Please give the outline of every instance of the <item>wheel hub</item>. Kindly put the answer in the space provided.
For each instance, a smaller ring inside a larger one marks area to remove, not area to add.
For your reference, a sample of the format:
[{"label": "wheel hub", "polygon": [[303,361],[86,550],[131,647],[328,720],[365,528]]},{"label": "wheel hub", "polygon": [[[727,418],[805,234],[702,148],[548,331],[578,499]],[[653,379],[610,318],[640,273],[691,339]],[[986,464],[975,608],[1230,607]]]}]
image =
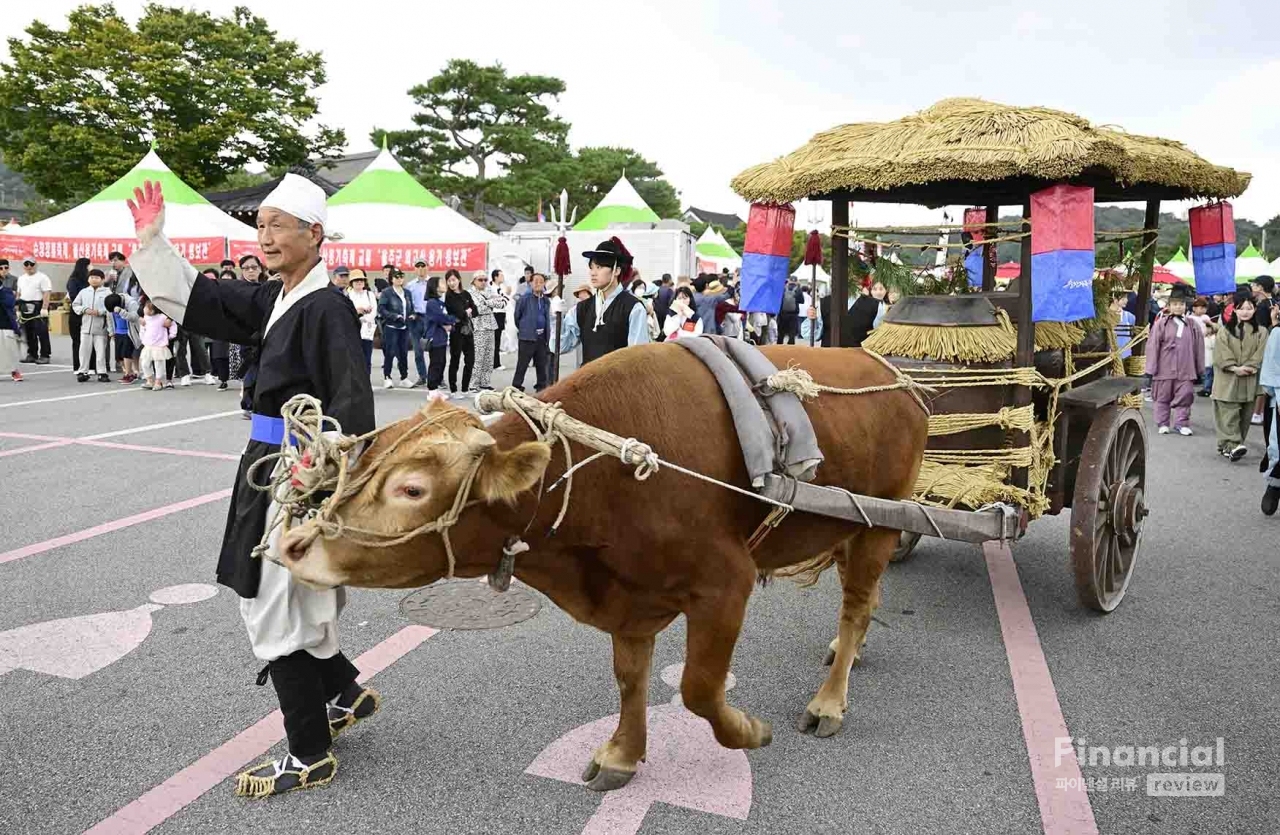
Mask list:
[{"label": "wheel hub", "polygon": [[1143,490],[1139,485],[1122,482],[1110,486],[1108,506],[1111,517],[1110,521],[1113,529],[1127,545],[1133,543],[1140,531],[1144,519],[1149,511],[1145,508]]}]

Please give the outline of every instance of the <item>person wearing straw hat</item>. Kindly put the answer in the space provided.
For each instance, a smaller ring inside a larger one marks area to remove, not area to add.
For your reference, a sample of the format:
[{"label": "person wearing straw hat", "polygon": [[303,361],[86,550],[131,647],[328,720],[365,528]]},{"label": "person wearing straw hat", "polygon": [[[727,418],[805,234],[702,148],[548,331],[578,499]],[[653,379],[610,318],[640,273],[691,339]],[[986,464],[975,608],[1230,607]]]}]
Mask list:
[{"label": "person wearing straw hat", "polygon": [[[364,434],[375,427],[373,394],[361,351],[360,324],[349,298],[327,290],[331,282],[319,249],[328,234],[324,191],[305,178],[288,173],[262,203],[257,214],[258,244],[275,279],[260,283],[226,279],[197,279],[197,272],[164,235],[164,199],[160,185],[149,181],[128,201],[140,244],[129,260],[151,302],[181,326],[214,339],[260,346],[259,373],[253,396],[252,430],[235,479],[216,577],[240,596],[240,610],[255,656],[268,664],[257,677],[260,685],[270,676],[278,697],[289,747],[285,756],[240,773],[236,781],[236,794],[256,798],[328,784],[339,765],[331,750],[332,737],[378,710],[380,696],[357,683],[357,670],[339,649],[337,622],[346,600],[341,587],[321,590],[297,584],[277,560],[278,527],[271,531],[265,560],[253,555],[277,509],[270,494],[246,485],[248,469],[285,443],[281,408],[293,395],[306,394],[319,398],[324,414],[335,419],[345,433]],[[265,485],[266,472],[255,477]]]},{"label": "person wearing straw hat", "polygon": [[[633,257],[616,235],[582,255],[589,261],[589,283],[593,292],[592,297],[576,305],[573,316],[566,317],[559,353],[571,352],[581,341],[583,364],[622,348],[650,342],[647,308],[625,288],[633,273]],[[551,300],[551,314],[564,313],[564,299],[556,298]]]}]

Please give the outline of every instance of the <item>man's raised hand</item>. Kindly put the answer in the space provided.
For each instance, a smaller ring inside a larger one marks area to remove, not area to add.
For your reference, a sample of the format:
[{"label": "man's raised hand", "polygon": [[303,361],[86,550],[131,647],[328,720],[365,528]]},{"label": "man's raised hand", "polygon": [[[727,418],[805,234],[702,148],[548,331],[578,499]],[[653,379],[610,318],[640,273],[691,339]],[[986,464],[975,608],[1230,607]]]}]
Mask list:
[{"label": "man's raised hand", "polygon": [[146,180],[141,188],[134,188],[134,199],[126,201],[134,219],[136,233],[140,242],[144,246],[163,230],[165,205],[160,183]]}]

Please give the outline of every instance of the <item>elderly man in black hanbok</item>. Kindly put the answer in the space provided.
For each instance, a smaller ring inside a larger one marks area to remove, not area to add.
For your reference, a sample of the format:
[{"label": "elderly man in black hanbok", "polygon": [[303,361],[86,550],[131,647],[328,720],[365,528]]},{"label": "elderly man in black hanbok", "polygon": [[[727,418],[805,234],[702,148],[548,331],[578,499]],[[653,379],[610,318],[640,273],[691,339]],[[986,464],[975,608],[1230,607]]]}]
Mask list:
[{"label": "elderly man in black hanbok", "polygon": [[339,765],[331,750],[332,737],[378,710],[379,694],[357,683],[357,670],[339,649],[337,621],[346,599],[344,589],[317,590],[297,584],[288,571],[273,561],[279,529],[272,532],[267,560],[252,555],[276,509],[269,495],[246,485],[246,472],[257,461],[280,448],[284,433],[280,407],[294,395],[305,393],[320,398],[324,413],[338,420],[346,433],[363,434],[375,427],[372,392],[361,349],[359,323],[352,304],[342,295],[326,291],[330,280],[320,252],[327,219],[324,192],[306,179],[289,173],[260,206],[257,219],[258,242],[275,279],[258,284],[228,279],[202,279],[163,234],[164,202],[159,184],[146,183],[129,202],[141,244],[129,260],[145,292],[160,310],[193,334],[261,348],[258,375],[253,401],[251,436],[239,464],[217,569],[217,580],[240,595],[240,610],[256,657],[268,663],[258,681],[270,675],[282,710],[289,749],[284,757],[239,774],[236,794],[259,798],[330,782]]}]

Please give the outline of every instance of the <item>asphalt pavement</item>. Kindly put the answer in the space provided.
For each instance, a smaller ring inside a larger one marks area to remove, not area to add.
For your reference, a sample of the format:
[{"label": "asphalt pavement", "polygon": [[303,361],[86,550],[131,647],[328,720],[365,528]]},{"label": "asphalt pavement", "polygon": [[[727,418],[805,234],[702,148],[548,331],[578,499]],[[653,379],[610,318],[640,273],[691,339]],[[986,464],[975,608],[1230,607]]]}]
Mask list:
[{"label": "asphalt pavement", "polygon": [[[1118,611],[1104,616],[1081,608],[1073,590],[1068,547],[1069,515],[1039,520],[1011,551],[1052,683],[1052,704],[1019,700],[1010,664],[1027,662],[1026,648],[1008,648],[981,548],[929,539],[887,574],[882,607],[852,681],[842,733],[825,740],[799,734],[793,725],[826,673],[821,661],[835,626],[840,593],[833,572],[810,590],[779,581],[755,592],[733,665],[731,701],[774,723],[774,744],[752,753],[726,752],[706,742],[705,723],[669,704],[674,693],[660,672],[682,661],[683,621],[677,621],[658,641],[651,685],[650,759],[625,794],[605,797],[549,772],[584,766],[590,750],[574,748],[593,723],[617,712],[608,636],[575,623],[547,601],[532,620],[494,631],[415,631],[396,607],[404,592],[353,590],[341,623],[344,650],[382,668],[370,682],[384,694],[384,710],[337,743],[340,771],[332,786],[260,802],[234,798],[229,774],[284,750],[268,718],[276,706],[272,688],[260,686],[233,592],[212,583],[236,458],[248,434],[234,394],[203,385],[152,393],[111,383],[77,383],[69,368],[24,366],[39,373],[16,385],[0,380],[0,467],[6,523],[0,546],[0,833],[144,832],[687,833],[1280,833],[1277,638],[1280,617],[1276,539],[1280,520],[1261,516],[1257,427],[1246,459],[1232,466],[1215,454],[1209,402],[1196,400],[1191,438],[1151,435],[1146,533],[1134,580]],[[1082,795],[1094,823],[1044,816],[1025,734],[1059,709],[1071,736],[1095,747],[1222,745],[1226,762],[1213,768],[1079,765],[1083,778],[1109,787]],[[1216,797],[1150,797],[1146,777],[1153,771],[1223,773],[1226,790]],[[422,390],[375,391],[380,424],[409,415],[425,401]],[[55,364],[69,365],[69,341],[55,337]]]}]

